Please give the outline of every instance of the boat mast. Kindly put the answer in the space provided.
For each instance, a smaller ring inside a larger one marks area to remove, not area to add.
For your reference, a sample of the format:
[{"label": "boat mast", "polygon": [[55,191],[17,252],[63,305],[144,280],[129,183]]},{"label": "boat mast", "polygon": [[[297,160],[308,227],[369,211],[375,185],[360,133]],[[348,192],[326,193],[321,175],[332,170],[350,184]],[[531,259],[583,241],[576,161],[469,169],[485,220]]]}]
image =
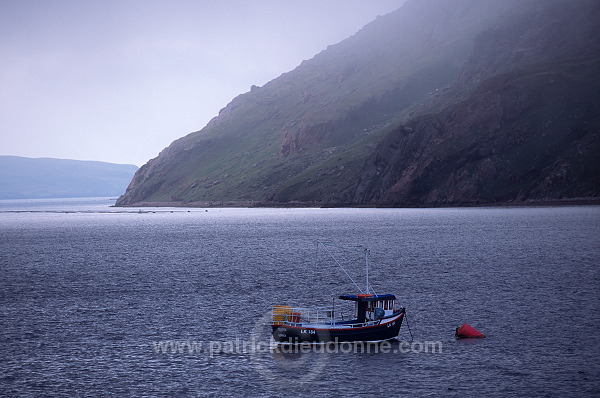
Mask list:
[{"label": "boat mast", "polygon": [[368,260],[369,254],[369,250],[367,247],[365,250],[365,255],[366,273],[366,294],[370,294],[369,289],[369,264]]}]

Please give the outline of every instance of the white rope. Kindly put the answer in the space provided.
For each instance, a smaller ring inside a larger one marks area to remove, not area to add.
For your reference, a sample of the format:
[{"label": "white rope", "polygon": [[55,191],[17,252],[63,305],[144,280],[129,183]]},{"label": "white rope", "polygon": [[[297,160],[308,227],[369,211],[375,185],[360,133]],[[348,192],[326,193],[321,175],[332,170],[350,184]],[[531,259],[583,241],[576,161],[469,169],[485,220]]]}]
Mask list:
[{"label": "white rope", "polygon": [[318,245],[321,244],[325,250],[329,255],[335,262],[344,272],[354,284],[357,287],[361,294],[363,294],[363,291],[359,286],[348,273],[345,269],[335,258],[324,244],[320,242],[318,242],[317,248],[318,250]]}]

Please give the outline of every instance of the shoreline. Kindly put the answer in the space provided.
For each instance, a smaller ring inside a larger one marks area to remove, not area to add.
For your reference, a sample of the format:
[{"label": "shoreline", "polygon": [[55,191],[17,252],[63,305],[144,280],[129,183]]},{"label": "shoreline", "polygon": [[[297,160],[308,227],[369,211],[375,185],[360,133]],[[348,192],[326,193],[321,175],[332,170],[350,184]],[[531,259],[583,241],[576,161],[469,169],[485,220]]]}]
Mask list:
[{"label": "shoreline", "polygon": [[285,202],[249,201],[196,201],[192,202],[174,201],[159,202],[159,201],[146,201],[125,205],[111,205],[112,208],[166,207],[187,208],[301,208],[456,208],[479,207],[550,207],[573,206],[600,205],[600,197],[590,197],[586,198],[574,198],[501,202],[487,203],[450,203],[428,204],[409,204],[401,206],[361,205],[345,205],[337,203],[313,202],[297,202],[299,201]]}]

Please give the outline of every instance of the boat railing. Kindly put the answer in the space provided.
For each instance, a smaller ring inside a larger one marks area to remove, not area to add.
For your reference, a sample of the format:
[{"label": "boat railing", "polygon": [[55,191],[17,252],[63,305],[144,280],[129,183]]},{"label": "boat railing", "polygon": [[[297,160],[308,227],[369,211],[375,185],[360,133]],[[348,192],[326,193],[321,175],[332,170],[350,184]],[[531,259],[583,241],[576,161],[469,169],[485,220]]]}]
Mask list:
[{"label": "boat railing", "polygon": [[331,324],[331,325],[351,319],[350,315],[344,316],[336,309],[332,306],[320,307],[302,307],[280,306],[274,306],[272,314],[273,316],[272,320],[274,324],[285,324],[289,325],[304,324]]}]

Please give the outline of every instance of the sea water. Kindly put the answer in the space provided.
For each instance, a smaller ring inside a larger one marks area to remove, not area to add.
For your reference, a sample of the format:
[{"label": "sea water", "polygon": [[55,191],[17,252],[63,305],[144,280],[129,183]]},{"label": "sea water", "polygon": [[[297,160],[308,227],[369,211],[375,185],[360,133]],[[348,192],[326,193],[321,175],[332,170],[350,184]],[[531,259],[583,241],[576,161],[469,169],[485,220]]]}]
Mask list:
[{"label": "sea water", "polygon": [[[573,396],[600,395],[600,206],[562,207],[399,209],[122,209],[109,207],[115,200],[90,200],[0,201],[0,395],[5,396],[327,396],[356,395],[395,396]],[[311,347],[304,350],[272,349],[269,345],[269,309],[274,305],[332,305],[337,295],[358,293],[365,283],[365,247],[370,250],[369,279],[376,293],[393,293],[408,312],[398,340],[366,348],[348,345]],[[481,340],[455,340],[453,335],[455,327],[467,322],[488,336]]]}]

